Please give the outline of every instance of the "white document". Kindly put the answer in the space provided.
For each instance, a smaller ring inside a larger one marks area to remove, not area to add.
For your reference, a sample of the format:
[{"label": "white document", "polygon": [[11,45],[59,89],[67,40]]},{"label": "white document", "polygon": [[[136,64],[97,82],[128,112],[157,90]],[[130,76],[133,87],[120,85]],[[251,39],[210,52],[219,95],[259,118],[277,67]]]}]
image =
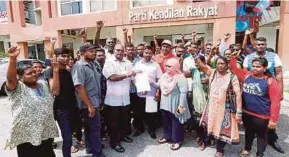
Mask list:
[{"label": "white document", "polygon": [[152,97],[148,97],[147,95],[146,99],[146,103],[145,112],[148,113],[153,113],[157,112],[157,109],[158,105],[157,101],[153,100],[156,98]]},{"label": "white document", "polygon": [[143,72],[141,73],[137,73],[137,75],[135,77],[135,83],[137,90],[137,92],[145,92],[145,91],[147,92],[151,90],[150,88],[149,77],[148,79],[148,74],[147,72]]}]

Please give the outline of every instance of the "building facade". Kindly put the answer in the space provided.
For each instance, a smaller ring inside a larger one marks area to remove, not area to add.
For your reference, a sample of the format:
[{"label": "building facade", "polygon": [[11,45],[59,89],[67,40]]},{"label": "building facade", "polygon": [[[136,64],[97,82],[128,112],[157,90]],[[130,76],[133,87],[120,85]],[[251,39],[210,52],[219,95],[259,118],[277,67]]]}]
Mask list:
[{"label": "building facade", "polygon": [[[232,35],[229,42],[234,43],[236,33],[236,1],[202,0],[105,0],[38,0],[33,1],[0,1],[2,6],[0,21],[0,41],[2,41],[2,50],[12,45],[17,45],[21,47],[21,57],[29,57],[44,58],[43,48],[50,45],[49,41],[50,37],[57,37],[58,41],[56,46],[64,45],[72,47],[75,51],[81,44],[81,38],[77,35],[79,30],[83,28],[88,28],[88,40],[92,40],[95,30],[96,22],[102,20],[105,25],[101,33],[101,39],[104,40],[108,37],[112,37],[123,41],[123,28],[128,28],[128,34],[132,36],[133,43],[137,44],[143,41],[152,42],[154,33],[158,35],[158,39],[170,39],[174,44],[180,40],[181,34],[185,34],[185,39],[190,39],[192,30],[196,30],[199,36],[204,37],[206,42],[216,43],[219,38],[223,38],[225,33],[231,33]],[[278,52],[283,61],[285,67],[289,67],[285,60],[289,58],[289,47],[286,47],[285,42],[289,40],[289,2],[282,1],[280,7],[280,22],[278,28],[279,33],[278,40]],[[268,35],[267,30],[262,34]]]}]

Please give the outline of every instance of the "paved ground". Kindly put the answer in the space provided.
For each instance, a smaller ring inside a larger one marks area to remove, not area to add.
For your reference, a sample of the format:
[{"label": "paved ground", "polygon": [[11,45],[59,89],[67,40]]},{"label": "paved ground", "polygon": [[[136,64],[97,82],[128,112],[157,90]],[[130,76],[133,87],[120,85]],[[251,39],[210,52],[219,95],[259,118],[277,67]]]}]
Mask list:
[{"label": "paved ground", "polygon": [[[193,157],[213,157],[215,152],[215,148],[208,148],[204,151],[200,151],[194,141],[195,137],[195,132],[189,133],[191,134],[186,134],[185,141],[183,146],[180,150],[176,151],[171,151],[167,144],[160,145],[154,140],[149,137],[147,133],[145,133],[138,138],[134,138],[134,142],[131,144],[127,144],[123,143],[122,145],[126,148],[126,152],[122,154],[117,153],[108,147],[104,149],[104,153],[105,153],[107,157]],[[289,133],[288,135],[289,124],[288,120],[289,114],[289,94],[285,94],[286,99],[282,103],[281,114],[279,126],[277,131],[280,138],[281,145],[282,145],[286,152],[286,154],[281,154],[275,151],[270,147],[267,148],[265,157],[284,157],[289,155]],[[6,138],[9,132],[9,128],[11,123],[11,114],[9,110],[9,103],[6,97],[1,96],[0,99],[0,147],[2,148]],[[229,145],[224,149],[226,150],[225,157],[237,157],[239,150],[243,148],[244,142],[244,133],[245,132],[241,131],[241,144],[232,146],[233,145]],[[0,149],[0,157],[17,157],[15,149],[13,150],[4,150]],[[61,138],[56,139],[59,146],[55,151],[58,157],[62,157],[61,148]],[[83,150],[74,155],[73,153],[73,157],[89,157],[89,155],[86,155]],[[161,137],[161,129],[159,129],[157,133],[158,137]],[[256,147],[254,147],[254,152],[256,151]],[[256,139],[254,145],[256,146]],[[105,141],[106,145],[108,141]]]}]

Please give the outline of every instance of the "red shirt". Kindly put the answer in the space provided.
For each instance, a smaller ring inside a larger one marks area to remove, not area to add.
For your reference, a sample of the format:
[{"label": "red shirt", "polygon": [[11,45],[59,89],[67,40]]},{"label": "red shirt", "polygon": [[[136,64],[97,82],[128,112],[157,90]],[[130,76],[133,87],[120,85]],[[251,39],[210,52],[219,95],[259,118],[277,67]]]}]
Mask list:
[{"label": "red shirt", "polygon": [[165,64],[168,59],[175,58],[175,56],[171,53],[170,53],[165,56],[164,57],[163,53],[161,53],[159,54],[155,56],[154,56],[153,60],[159,64],[163,73],[165,72]]}]

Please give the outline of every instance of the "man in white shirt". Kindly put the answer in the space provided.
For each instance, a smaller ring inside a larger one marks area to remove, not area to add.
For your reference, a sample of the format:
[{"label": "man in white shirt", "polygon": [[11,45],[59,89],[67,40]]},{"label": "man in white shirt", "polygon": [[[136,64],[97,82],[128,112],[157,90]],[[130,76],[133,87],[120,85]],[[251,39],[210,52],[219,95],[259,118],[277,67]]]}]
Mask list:
[{"label": "man in white shirt", "polygon": [[110,138],[110,144],[113,149],[121,153],[126,150],[120,145],[120,141],[125,141],[123,142],[131,143],[133,140],[126,135],[127,131],[126,132],[129,116],[129,111],[130,97],[129,93],[130,87],[131,77],[136,75],[136,73],[132,71],[132,64],[128,60],[124,59],[124,48],[122,44],[117,44],[114,49],[114,57],[106,61],[103,70],[103,74],[107,80],[107,88],[105,100],[105,104],[106,106],[105,111],[107,115],[106,118],[108,127],[108,131]]},{"label": "man in white shirt", "polygon": [[[148,126],[148,131],[151,137],[151,138],[156,139],[155,129],[156,127],[156,116],[158,109],[157,102],[153,102],[149,101],[155,98],[158,88],[156,85],[156,83],[160,78],[162,74],[162,71],[159,65],[159,64],[152,60],[153,52],[153,51],[152,47],[148,46],[146,46],[144,50],[143,57],[139,62],[137,62],[134,68],[134,71],[140,71],[144,74],[148,75],[149,82],[151,82],[150,87],[150,91],[138,92],[138,101],[135,112],[135,116],[136,128],[137,130],[134,135],[135,137],[140,135],[140,134],[144,132],[145,128],[144,125],[144,121],[145,119]],[[142,83],[140,82],[135,82],[138,83]]]}]

